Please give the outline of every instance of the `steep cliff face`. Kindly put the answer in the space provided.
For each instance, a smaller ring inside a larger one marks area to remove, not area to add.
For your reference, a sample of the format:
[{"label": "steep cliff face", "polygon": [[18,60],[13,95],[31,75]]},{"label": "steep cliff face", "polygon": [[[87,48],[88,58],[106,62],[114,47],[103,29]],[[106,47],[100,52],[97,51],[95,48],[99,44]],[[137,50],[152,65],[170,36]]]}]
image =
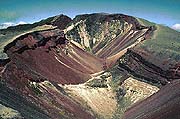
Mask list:
[{"label": "steep cliff face", "polygon": [[[130,16],[119,14],[115,14],[111,15],[107,14],[89,14],[85,15],[81,15],[77,16],[74,18],[72,23],[65,29],[67,37],[68,38],[77,42],[81,44],[83,48],[102,58],[110,56],[114,53],[118,52],[129,45],[133,43],[141,32],[140,30],[147,28],[142,26],[141,26],[138,21],[134,18]],[[124,46],[121,48],[117,48],[118,44]],[[111,48],[111,53],[109,52],[107,53],[108,49],[109,51]],[[114,46],[116,47],[116,49],[111,47]],[[126,41],[123,39],[127,39]]]},{"label": "steep cliff face", "polygon": [[66,29],[64,30],[66,35],[68,39],[76,42],[80,44],[83,49],[89,52],[90,52],[98,57],[103,59],[107,59],[108,60],[104,63],[109,67],[116,63],[116,60],[120,57],[126,52],[128,48],[133,47],[147,38],[151,36],[150,35],[155,29],[155,27],[151,26],[144,26],[139,23],[138,20],[133,17],[125,15],[119,14],[87,14],[85,15],[81,15],[77,16],[74,18],[72,23],[68,25]]}]

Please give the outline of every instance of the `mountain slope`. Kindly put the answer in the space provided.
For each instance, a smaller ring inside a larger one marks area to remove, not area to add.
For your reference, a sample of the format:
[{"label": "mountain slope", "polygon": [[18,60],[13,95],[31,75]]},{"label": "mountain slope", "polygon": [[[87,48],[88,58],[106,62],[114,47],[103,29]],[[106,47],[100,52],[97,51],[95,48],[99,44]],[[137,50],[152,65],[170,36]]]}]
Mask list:
[{"label": "mountain slope", "polygon": [[[175,114],[174,118],[178,117],[176,110],[172,112],[169,111],[174,105],[167,97],[171,95],[170,93],[164,94],[163,92],[171,88],[175,81],[180,79],[179,56],[178,52],[179,42],[179,33],[171,29],[134,17],[121,14],[103,14],[97,13],[93,14],[78,15],[73,20],[63,15],[52,17],[31,25],[17,26],[2,30],[7,33],[0,38],[6,37],[1,44],[2,53],[8,56],[0,60],[0,76],[2,87],[0,103],[6,107],[14,110],[23,118],[33,119],[36,118],[50,118],[57,119],[62,118],[73,119],[120,118],[135,118],[139,119],[143,118],[142,114],[146,115],[144,111],[139,109],[146,109],[143,104],[149,105],[148,102],[153,105],[158,104],[148,109],[153,112],[148,114],[155,118],[164,113],[162,110],[154,114],[153,110],[157,107],[163,107],[164,103],[170,103],[167,108],[168,112],[166,116],[170,119],[171,115]],[[12,33],[17,27],[19,35]],[[17,99],[23,100],[21,106],[18,101],[12,101]],[[172,97],[178,96],[178,92],[172,93]],[[47,29],[43,29],[44,25],[50,25]],[[167,54],[162,54],[163,50],[167,50]],[[162,101],[156,103],[157,98]],[[167,99],[163,100],[161,94]],[[151,119],[148,115],[145,119]],[[41,28],[36,30],[36,27]],[[177,97],[177,102],[180,100]]]},{"label": "mountain slope", "polygon": [[94,13],[96,14],[91,14],[79,15],[74,18],[72,23],[68,25],[65,31],[67,38],[74,41],[79,43],[83,48],[84,49],[103,59],[107,59],[107,62],[105,62],[107,66],[108,67],[113,65],[119,57],[123,55],[127,50],[127,48],[129,48],[144,40],[154,29],[153,27],[148,27],[141,25],[138,21],[138,20],[133,17],[121,14],[102,14]]}]

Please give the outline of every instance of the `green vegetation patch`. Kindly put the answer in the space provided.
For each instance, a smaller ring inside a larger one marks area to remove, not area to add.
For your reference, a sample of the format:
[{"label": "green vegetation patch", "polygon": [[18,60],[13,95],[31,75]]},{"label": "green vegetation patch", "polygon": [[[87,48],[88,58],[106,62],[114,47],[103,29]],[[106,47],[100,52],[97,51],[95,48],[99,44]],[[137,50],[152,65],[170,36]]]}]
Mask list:
[{"label": "green vegetation patch", "polygon": [[39,84],[34,82],[30,82],[29,85],[34,93],[38,96],[40,96],[44,93],[40,90],[40,85]]},{"label": "green vegetation patch", "polygon": [[[166,59],[171,58],[172,60],[179,61],[180,59],[180,33],[166,26],[160,25],[156,25],[157,30],[155,30],[151,39],[148,39],[143,42],[144,43],[138,46],[139,47],[145,49],[147,51],[148,51],[158,58]],[[141,22],[142,23],[147,26],[151,25],[152,26],[155,24],[150,22],[149,22],[145,20],[139,19]]]},{"label": "green vegetation patch", "polygon": [[103,88],[107,88],[108,87],[107,84],[107,80],[102,78],[97,78],[93,80],[88,82],[87,85],[91,87]]}]

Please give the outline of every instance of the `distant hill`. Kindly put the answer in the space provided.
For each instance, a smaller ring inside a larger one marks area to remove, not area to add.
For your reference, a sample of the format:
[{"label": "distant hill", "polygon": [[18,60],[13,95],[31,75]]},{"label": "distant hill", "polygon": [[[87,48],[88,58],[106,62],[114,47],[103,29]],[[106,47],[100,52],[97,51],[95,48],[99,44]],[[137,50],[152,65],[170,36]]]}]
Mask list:
[{"label": "distant hill", "polygon": [[67,24],[71,21],[71,18],[68,17],[64,15],[57,15],[59,16],[50,17],[46,19],[40,21],[32,24],[22,24],[15,26],[11,26],[6,29],[0,29],[0,58],[7,58],[7,55],[3,53],[3,49],[5,46],[6,45],[11,42],[16,38],[24,34],[35,31],[50,29],[52,29],[56,27],[60,29],[64,29]]}]

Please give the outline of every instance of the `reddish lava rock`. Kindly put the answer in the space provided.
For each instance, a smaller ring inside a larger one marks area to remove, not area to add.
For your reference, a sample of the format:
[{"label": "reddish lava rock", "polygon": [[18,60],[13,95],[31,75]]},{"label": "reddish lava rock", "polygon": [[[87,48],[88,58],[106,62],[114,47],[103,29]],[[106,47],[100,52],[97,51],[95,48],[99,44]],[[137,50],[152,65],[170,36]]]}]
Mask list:
[{"label": "reddish lava rock", "polygon": [[125,114],[124,119],[180,119],[180,112],[179,114],[180,106],[180,85],[180,80],[175,80],[160,89],[160,91],[148,98],[138,103],[137,103],[126,111]]},{"label": "reddish lava rock", "polygon": [[[8,74],[8,71],[12,72],[13,71],[8,70],[8,66],[13,64],[16,66],[16,70],[21,70],[21,69],[28,74],[31,74],[32,78],[33,81],[46,80],[53,81],[62,84],[75,84],[82,83],[86,81],[90,78],[90,74],[95,73],[102,70],[103,65],[102,67],[101,60],[97,58],[89,53],[86,52],[81,49],[73,44],[68,42],[66,38],[64,36],[63,31],[56,29],[57,30],[46,31],[33,33],[22,36],[6,46],[4,51],[9,55],[10,61],[5,71],[4,70],[4,74]],[[66,51],[67,50],[71,50],[68,54],[67,53],[62,51]],[[4,79],[8,79],[7,75],[4,75]]]},{"label": "reddish lava rock", "polygon": [[[101,71],[103,67],[100,59],[95,57],[91,54],[84,51],[80,48],[76,46],[65,38],[63,31],[57,29],[52,30],[37,32],[29,33],[18,38],[4,48],[4,52],[5,51],[9,57],[8,61],[4,61],[6,65],[2,64],[4,70],[2,73],[2,78],[6,83],[9,88],[14,90],[19,93],[20,93],[29,101],[34,103],[40,107],[43,110],[52,118],[57,119],[64,115],[59,113],[59,109],[65,110],[65,114],[69,117],[73,118],[86,119],[84,118],[91,119],[95,118],[91,113],[86,111],[81,105],[66,95],[62,93],[58,93],[51,89],[47,89],[49,90],[44,89],[45,92],[43,94],[46,98],[37,96],[29,85],[30,82],[34,82],[39,83],[45,81],[53,82],[55,84],[77,84],[82,83],[86,81],[91,78],[91,74]],[[58,108],[54,108],[53,105],[50,105],[49,101],[54,103]]]}]

